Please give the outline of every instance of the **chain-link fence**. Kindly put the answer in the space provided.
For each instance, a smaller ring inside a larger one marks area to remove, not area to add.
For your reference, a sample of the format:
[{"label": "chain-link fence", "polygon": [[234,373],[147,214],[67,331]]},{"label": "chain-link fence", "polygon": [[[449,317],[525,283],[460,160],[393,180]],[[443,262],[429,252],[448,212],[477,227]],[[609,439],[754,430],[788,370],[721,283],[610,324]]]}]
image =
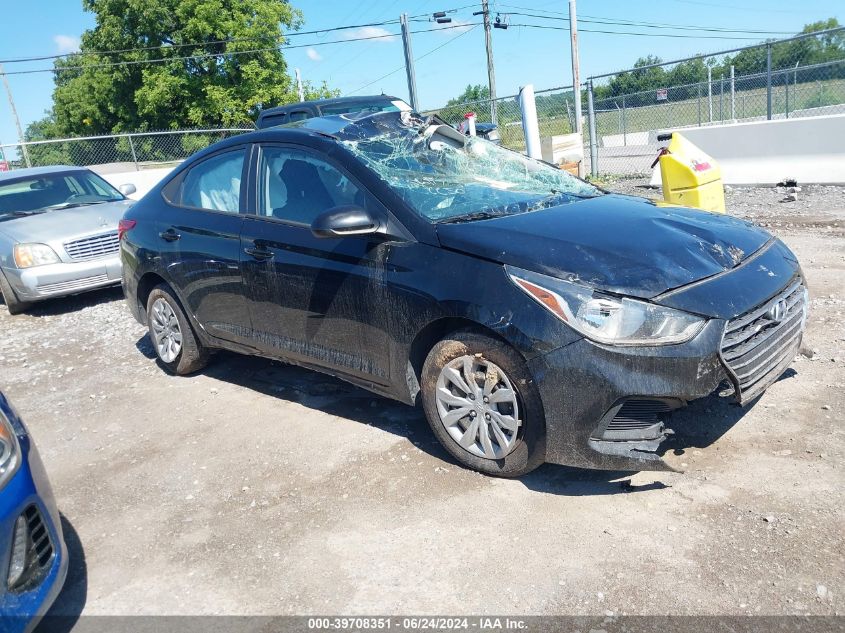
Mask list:
[{"label": "chain-link fence", "polygon": [[[592,77],[581,89],[586,171],[593,174],[635,175],[647,173],[661,145],[657,140],[658,133],[672,129],[759,120],[817,116],[845,112],[845,28],[840,27],[783,40],[665,63],[658,62],[619,72]],[[537,91],[535,96],[541,138],[574,132],[574,98],[572,87]],[[495,107],[502,145],[522,151],[525,145],[517,96],[496,99]],[[479,121],[491,121],[491,100],[450,105],[434,111],[450,123],[459,123],[467,111],[475,111]]]},{"label": "chain-link fence", "polygon": [[656,139],[659,132],[689,127],[845,113],[845,28],[837,28],[815,34],[808,34],[789,39],[662,64],[649,64],[626,71],[591,78],[586,88],[593,91],[594,145],[586,157],[596,162],[590,167],[593,174],[641,174],[647,172],[661,145]]},{"label": "chain-link fence", "polygon": [[15,169],[30,166],[66,165],[79,166],[94,166],[110,164],[125,164],[126,168],[138,170],[150,167],[172,164],[181,160],[217,141],[251,130],[246,128],[225,128],[133,133],[99,136],[33,141],[22,143],[0,145],[0,169]]}]

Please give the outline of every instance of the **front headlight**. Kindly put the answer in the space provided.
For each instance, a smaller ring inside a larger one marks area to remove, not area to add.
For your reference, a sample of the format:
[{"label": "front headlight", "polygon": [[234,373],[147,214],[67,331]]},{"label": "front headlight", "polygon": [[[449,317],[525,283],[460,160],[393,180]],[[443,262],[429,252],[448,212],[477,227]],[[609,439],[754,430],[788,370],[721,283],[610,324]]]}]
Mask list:
[{"label": "front headlight", "polygon": [[517,286],[563,321],[590,340],[610,345],[646,346],[676,344],[691,340],[702,328],[707,319],[681,311],[625,297],[611,296],[591,288],[533,272],[506,266],[506,270]]},{"label": "front headlight", "polygon": [[29,243],[25,244],[16,244],[14,248],[14,260],[18,268],[23,269],[47,264],[58,263],[60,260],[55,251],[46,244],[34,243]]},{"label": "front headlight", "polygon": [[0,413],[0,489],[2,489],[15,473],[20,463],[20,448],[13,428],[1,411]]}]

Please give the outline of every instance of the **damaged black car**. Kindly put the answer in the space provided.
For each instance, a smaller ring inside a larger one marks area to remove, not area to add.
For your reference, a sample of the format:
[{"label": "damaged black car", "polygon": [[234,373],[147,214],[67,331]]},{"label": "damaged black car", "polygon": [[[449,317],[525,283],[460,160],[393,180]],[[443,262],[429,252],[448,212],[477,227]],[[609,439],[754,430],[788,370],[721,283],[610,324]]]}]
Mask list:
[{"label": "damaged black car", "polygon": [[605,469],[652,470],[669,468],[658,455],[670,411],[717,391],[743,405],[755,399],[784,372],[797,353],[807,317],[807,292],[799,263],[787,247],[763,229],[736,218],[607,193],[560,170],[478,138],[467,138],[443,122],[406,112],[316,118],[225,139],[190,158],[126,213],[120,229],[125,294],[134,316],[147,326],[161,366],[177,375],[200,371],[217,348],[274,358],[331,374],[384,396],[422,406],[434,434],[459,463],[490,475],[519,476],[546,462]]}]

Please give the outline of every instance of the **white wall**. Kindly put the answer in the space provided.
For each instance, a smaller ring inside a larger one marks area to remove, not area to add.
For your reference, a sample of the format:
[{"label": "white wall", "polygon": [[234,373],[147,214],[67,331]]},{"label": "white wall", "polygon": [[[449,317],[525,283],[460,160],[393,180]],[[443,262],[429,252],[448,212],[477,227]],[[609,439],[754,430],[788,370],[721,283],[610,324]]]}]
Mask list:
[{"label": "white wall", "polygon": [[128,196],[131,199],[138,200],[142,197],[168,174],[172,171],[173,167],[167,167],[165,168],[146,169],[139,171],[123,171],[111,173],[107,173],[99,172],[104,179],[114,186],[118,187],[123,184],[134,184],[137,190],[136,192]]},{"label": "white wall", "polygon": [[[732,185],[774,185],[788,178],[796,179],[799,184],[845,184],[845,114],[815,117],[752,122],[694,128],[678,129],[687,139],[718,161],[722,170],[724,183]],[[660,184],[660,168],[654,168],[651,184]],[[652,132],[654,140],[659,132]]]}]

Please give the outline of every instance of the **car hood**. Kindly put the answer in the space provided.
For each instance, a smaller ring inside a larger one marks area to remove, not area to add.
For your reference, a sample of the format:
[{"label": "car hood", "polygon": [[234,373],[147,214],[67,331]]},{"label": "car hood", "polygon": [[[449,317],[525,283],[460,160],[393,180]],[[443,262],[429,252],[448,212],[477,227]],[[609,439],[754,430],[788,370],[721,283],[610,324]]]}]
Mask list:
[{"label": "car hood", "polygon": [[50,211],[43,213],[0,221],[0,233],[13,241],[21,243],[28,242],[46,243],[55,240],[62,240],[80,235],[117,230],[118,223],[127,209],[135,202],[131,200],[119,201]]},{"label": "car hood", "polygon": [[725,215],[672,206],[637,197],[609,194],[541,210],[491,219],[437,225],[438,237],[443,247],[556,277],[573,280],[614,293],[643,298],[649,298],[735,267],[772,238],[766,231],[747,222]]}]

